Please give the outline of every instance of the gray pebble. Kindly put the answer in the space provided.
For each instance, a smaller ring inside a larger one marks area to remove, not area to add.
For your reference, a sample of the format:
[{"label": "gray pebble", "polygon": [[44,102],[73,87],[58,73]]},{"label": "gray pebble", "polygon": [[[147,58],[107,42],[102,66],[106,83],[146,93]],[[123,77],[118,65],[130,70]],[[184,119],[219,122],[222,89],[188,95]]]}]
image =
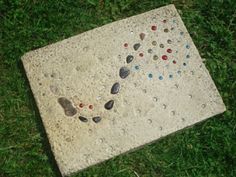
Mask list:
[{"label": "gray pebble", "polygon": [[129,63],[133,61],[134,57],[132,55],[128,55],[126,58],[126,62]]},{"label": "gray pebble", "polygon": [[58,102],[64,110],[66,116],[74,116],[77,112],[76,108],[74,108],[71,102],[71,101],[64,97],[60,97],[59,99],[58,97]]},{"label": "gray pebble", "polygon": [[114,104],[114,100],[111,100],[109,101],[104,105],[105,109],[109,110],[112,109],[112,108]]},{"label": "gray pebble", "polygon": [[136,45],[135,43],[133,47],[135,51],[137,51],[141,45],[140,43],[136,43]]},{"label": "gray pebble", "polygon": [[124,79],[130,74],[130,70],[126,67],[121,67],[119,72],[119,76],[123,79]]},{"label": "gray pebble", "polygon": [[93,117],[92,120],[96,123],[100,122],[101,121],[101,117],[97,116],[95,117]]},{"label": "gray pebble", "polygon": [[88,122],[88,119],[82,116],[79,116],[79,119],[83,122]]},{"label": "gray pebble", "polygon": [[120,84],[117,82],[115,83],[114,83],[111,89],[111,94],[117,94],[118,93],[120,88]]}]

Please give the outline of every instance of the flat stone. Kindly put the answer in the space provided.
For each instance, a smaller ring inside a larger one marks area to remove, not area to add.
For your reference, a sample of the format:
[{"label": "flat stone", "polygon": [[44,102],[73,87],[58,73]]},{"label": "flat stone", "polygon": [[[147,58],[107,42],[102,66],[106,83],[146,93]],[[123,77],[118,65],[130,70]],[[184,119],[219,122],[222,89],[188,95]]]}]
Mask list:
[{"label": "flat stone", "polygon": [[128,55],[126,58],[126,62],[129,63],[131,63],[133,61],[134,57],[132,55]]},{"label": "flat stone", "polygon": [[104,105],[105,109],[109,110],[113,108],[114,102],[114,100],[111,100],[109,101]]},{"label": "flat stone", "polygon": [[77,112],[77,111],[73,106],[71,102],[71,101],[64,97],[60,97],[59,99],[58,97],[58,103],[60,104],[64,111],[66,116],[74,116]]},{"label": "flat stone", "polygon": [[79,115],[79,119],[83,122],[88,122],[88,119],[86,117],[80,116]]},{"label": "flat stone", "polygon": [[120,84],[117,82],[115,83],[114,83],[111,89],[111,94],[117,94],[119,92],[120,88]]},{"label": "flat stone", "polygon": [[95,117],[93,117],[92,120],[96,123],[100,122],[101,121],[101,117],[97,116]]},{"label": "flat stone", "polygon": [[121,67],[119,71],[119,76],[123,79],[124,79],[130,74],[130,70],[126,67]]},{"label": "flat stone", "polygon": [[136,43],[136,45],[135,43],[133,47],[135,51],[137,51],[141,45],[140,43]]},{"label": "flat stone", "polygon": [[[22,58],[23,64],[48,137],[59,168],[64,177],[83,169],[139,147],[177,131],[225,111],[225,106],[195,46],[174,5],[169,5],[145,13],[109,24],[69,38],[51,45],[26,53]],[[122,91],[118,94],[111,94],[111,88],[116,80],[122,87]],[[110,100],[115,100],[115,106],[108,105],[113,109],[107,110],[103,106]],[[133,55],[136,59],[128,64],[126,60],[127,55]],[[140,34],[145,32],[146,36],[140,41]],[[87,123],[81,121],[87,121],[79,116],[89,119]],[[121,67],[124,67],[121,75],[119,74]],[[148,49],[152,49],[152,53],[148,53]],[[171,53],[166,51],[171,48]],[[163,48],[158,46],[164,44]]]}]

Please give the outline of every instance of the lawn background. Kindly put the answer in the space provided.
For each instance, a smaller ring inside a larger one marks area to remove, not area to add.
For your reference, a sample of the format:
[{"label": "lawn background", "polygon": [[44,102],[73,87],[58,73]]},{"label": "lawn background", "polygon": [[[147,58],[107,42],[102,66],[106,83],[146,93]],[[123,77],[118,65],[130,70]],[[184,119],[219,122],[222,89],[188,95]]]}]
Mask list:
[{"label": "lawn background", "polygon": [[175,4],[201,55],[205,59],[205,63],[227,107],[227,111],[224,113],[194,126],[171,135],[132,153],[122,155],[74,175],[76,177],[92,176],[101,177],[154,177],[158,176],[167,177],[189,176],[230,177],[236,177],[236,77],[236,0],[230,0],[135,0],[73,0],[63,1],[41,0],[0,0],[0,177],[20,176],[25,177],[31,176],[52,177],[60,175],[53,159],[32,94],[20,60],[21,56],[26,52],[55,42],[114,21],[144,12],[171,3]]}]

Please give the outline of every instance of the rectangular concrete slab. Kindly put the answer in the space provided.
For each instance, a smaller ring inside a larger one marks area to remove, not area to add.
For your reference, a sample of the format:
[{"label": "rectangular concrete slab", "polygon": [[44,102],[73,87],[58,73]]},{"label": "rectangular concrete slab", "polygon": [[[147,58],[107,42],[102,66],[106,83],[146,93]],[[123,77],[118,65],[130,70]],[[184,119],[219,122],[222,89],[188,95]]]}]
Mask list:
[{"label": "rectangular concrete slab", "polygon": [[148,12],[106,25],[25,54],[22,58],[23,63],[38,107],[56,160],[63,176],[73,173],[158,139],[162,137],[225,111],[225,106],[197,50],[174,5],[169,5]]}]

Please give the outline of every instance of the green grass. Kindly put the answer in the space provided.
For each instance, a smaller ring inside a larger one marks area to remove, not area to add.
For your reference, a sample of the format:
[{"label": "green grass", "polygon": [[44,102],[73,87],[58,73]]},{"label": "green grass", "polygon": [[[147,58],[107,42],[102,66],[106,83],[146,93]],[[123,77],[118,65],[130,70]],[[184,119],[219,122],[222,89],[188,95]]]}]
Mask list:
[{"label": "green grass", "polygon": [[111,22],[117,20],[153,9],[169,3],[174,3],[178,9],[202,57],[206,59],[206,64],[220,92],[227,107],[227,111],[223,114],[210,119],[192,127],[166,137],[154,143],[134,152],[120,156],[93,167],[74,175],[78,177],[86,176],[109,177],[150,177],[154,176],[171,177],[183,176],[236,177],[236,171],[236,66],[236,0],[183,0],[179,1],[149,0],[82,0],[78,1],[74,0],[62,1],[36,0],[32,1],[26,0],[0,0],[0,176],[5,177],[9,176],[35,177],[40,176],[44,177],[59,176],[58,170],[53,159],[37,109],[21,64],[20,57],[26,52],[49,44]]}]

